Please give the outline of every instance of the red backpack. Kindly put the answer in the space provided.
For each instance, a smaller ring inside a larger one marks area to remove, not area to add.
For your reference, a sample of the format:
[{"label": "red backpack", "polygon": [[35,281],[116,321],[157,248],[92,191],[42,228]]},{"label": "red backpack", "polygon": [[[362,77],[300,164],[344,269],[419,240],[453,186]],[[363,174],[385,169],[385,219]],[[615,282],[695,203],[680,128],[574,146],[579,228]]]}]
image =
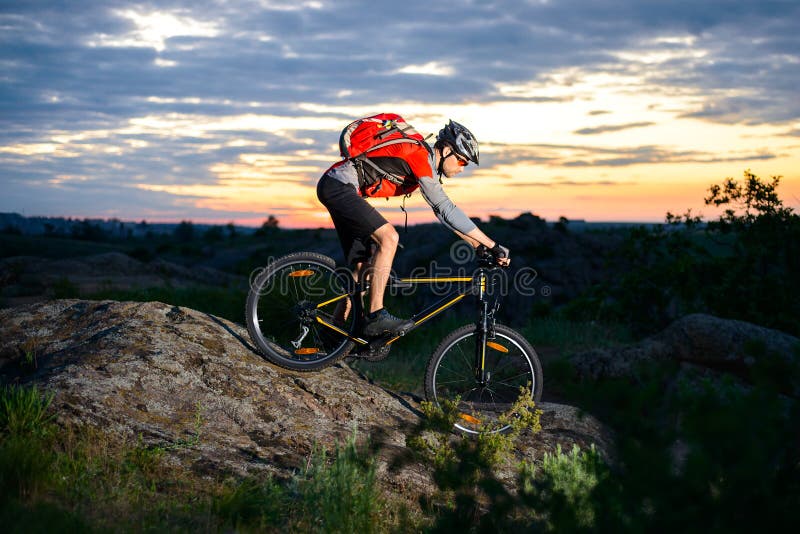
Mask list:
[{"label": "red backpack", "polygon": [[357,170],[361,192],[364,196],[375,197],[388,197],[409,193],[418,187],[414,174],[414,169],[402,160],[404,153],[409,154],[423,146],[429,154],[431,150],[423,136],[419,133],[398,114],[384,113],[356,120],[343,129],[339,142],[341,156],[346,160],[353,161]]}]

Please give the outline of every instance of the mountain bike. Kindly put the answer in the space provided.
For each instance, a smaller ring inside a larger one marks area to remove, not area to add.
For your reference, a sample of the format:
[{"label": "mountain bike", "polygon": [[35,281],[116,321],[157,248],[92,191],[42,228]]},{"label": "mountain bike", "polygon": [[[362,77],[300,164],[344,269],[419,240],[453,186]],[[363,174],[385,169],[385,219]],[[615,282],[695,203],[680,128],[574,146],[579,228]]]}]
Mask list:
[{"label": "mountain bike", "polygon": [[[457,284],[447,295],[413,315],[413,331],[468,296],[476,297],[477,317],[475,322],[456,329],[444,338],[430,357],[425,374],[425,394],[429,401],[457,400],[458,420],[455,427],[464,432],[474,433],[506,431],[511,425],[500,423],[498,418],[509,410],[522,394],[539,402],[542,390],[542,370],[536,351],[521,334],[494,321],[500,304],[499,277],[502,268],[488,252],[478,257],[477,267],[471,276],[442,277],[390,278],[386,289],[404,289],[423,284]],[[387,334],[372,339],[360,335],[364,320],[362,297],[369,288],[369,278],[356,282],[348,269],[338,268],[332,258],[313,252],[298,252],[279,258],[260,270],[252,280],[246,306],[246,323],[251,338],[262,354],[274,364],[295,371],[318,371],[352,355],[375,361],[385,357],[391,345],[402,336]]]}]

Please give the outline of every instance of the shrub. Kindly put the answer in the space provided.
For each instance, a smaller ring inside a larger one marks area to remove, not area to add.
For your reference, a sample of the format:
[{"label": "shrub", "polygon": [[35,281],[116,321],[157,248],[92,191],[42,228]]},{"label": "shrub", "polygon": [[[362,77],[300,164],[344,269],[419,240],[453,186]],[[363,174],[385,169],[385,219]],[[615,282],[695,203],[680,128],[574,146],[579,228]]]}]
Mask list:
[{"label": "shrub", "polygon": [[593,492],[599,483],[599,479],[607,475],[607,469],[593,445],[588,451],[583,451],[575,444],[569,454],[562,453],[561,445],[557,445],[556,453],[545,453],[540,466],[531,463],[523,464],[520,471],[519,483],[522,502],[531,509],[533,519],[540,523],[544,530],[555,532],[573,531],[595,527],[595,502]]},{"label": "shrub", "polygon": [[380,514],[383,504],[377,485],[374,460],[356,447],[356,437],[355,433],[342,448],[337,443],[331,462],[324,448],[315,450],[306,469],[294,483],[295,489],[302,497],[304,517],[312,523],[304,526],[321,532],[366,533],[382,531]]}]

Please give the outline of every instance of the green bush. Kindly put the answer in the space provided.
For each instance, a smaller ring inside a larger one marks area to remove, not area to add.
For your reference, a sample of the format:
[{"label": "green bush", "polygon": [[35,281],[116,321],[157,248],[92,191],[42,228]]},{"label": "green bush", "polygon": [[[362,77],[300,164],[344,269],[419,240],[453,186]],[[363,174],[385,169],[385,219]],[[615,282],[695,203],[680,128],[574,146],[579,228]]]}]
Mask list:
[{"label": "green bush", "polygon": [[520,471],[519,483],[522,502],[531,509],[531,518],[541,526],[543,530],[551,532],[567,532],[590,529],[595,526],[595,502],[593,493],[601,478],[608,476],[607,469],[593,445],[588,451],[582,451],[576,444],[570,453],[564,454],[559,444],[555,453],[545,453],[540,466],[532,463],[523,464]]},{"label": "green bush", "polygon": [[[773,532],[798,531],[800,521],[793,510],[800,498],[800,408],[796,399],[779,393],[780,383],[770,383],[768,373],[760,375],[757,383],[749,385],[736,378],[710,379],[702,373],[671,363],[642,365],[632,378],[582,382],[573,378],[573,401],[591,411],[616,432],[616,470],[609,476],[600,477],[592,495],[595,528],[602,531],[622,531],[685,530],[731,532],[760,530]],[[570,530],[568,517],[563,530]],[[794,366],[800,365],[800,358],[795,357]]]}]

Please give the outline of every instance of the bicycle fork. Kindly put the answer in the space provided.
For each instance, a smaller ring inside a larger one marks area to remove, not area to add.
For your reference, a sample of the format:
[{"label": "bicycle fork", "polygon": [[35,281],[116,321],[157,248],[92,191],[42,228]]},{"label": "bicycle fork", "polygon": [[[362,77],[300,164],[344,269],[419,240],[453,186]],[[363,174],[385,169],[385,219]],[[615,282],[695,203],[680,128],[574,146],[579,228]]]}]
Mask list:
[{"label": "bicycle fork", "polygon": [[491,378],[485,367],[486,351],[486,344],[488,340],[489,324],[489,300],[487,296],[487,273],[482,269],[479,274],[479,296],[478,300],[479,314],[479,319],[477,323],[475,355],[475,377],[480,387],[485,387]]}]

